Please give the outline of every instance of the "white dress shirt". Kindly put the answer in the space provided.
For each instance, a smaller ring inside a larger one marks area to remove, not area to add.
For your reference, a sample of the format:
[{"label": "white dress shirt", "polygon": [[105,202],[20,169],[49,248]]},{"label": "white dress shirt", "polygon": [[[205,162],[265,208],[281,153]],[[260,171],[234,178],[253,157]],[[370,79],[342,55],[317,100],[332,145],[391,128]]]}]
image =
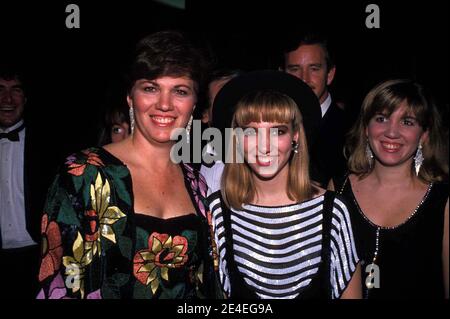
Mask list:
[{"label": "white dress shirt", "polygon": [[328,110],[330,106],[332,101],[331,96],[328,92],[328,95],[324,102],[319,106],[321,106],[322,118],[324,117],[324,116]]},{"label": "white dress shirt", "polygon": [[[220,190],[221,179],[224,168],[224,164],[221,160],[217,161],[210,167],[204,166],[206,165],[201,165],[200,172],[204,177],[208,187],[208,196],[217,191]],[[214,150],[210,143],[206,144],[207,149],[206,152],[212,155],[216,155]]]},{"label": "white dress shirt", "polygon": [[[13,142],[6,138],[0,139],[0,224],[2,244],[1,248],[6,249],[19,248],[34,245],[36,244],[31,237],[26,228],[25,206],[24,193],[24,157],[25,135],[25,128],[19,134],[20,141]],[[23,121],[20,122],[5,130],[0,129],[0,133],[7,133],[17,128],[23,124]]]}]

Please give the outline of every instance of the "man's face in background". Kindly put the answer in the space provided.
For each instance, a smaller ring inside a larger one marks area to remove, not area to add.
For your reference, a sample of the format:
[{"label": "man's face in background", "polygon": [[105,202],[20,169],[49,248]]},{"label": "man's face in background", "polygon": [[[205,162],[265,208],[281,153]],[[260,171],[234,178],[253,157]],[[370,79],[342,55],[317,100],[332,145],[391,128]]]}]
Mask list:
[{"label": "man's face in background", "polygon": [[25,93],[24,93],[21,81],[16,78],[8,80],[0,77],[0,127],[5,129],[14,125],[22,119],[24,108],[26,101]]}]

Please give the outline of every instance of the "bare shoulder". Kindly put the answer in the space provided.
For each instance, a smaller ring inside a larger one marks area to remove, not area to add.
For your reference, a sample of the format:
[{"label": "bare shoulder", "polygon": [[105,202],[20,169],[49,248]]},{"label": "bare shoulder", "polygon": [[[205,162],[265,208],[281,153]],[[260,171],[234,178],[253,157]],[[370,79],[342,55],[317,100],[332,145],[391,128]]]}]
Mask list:
[{"label": "bare shoulder", "polygon": [[368,180],[367,179],[362,177],[355,174],[349,174],[348,179],[352,186],[356,186],[361,184],[362,183],[363,183]]},{"label": "bare shoulder", "polygon": [[103,146],[104,149],[111,153],[116,153],[122,149],[123,147],[124,142],[122,141],[114,143],[112,143],[108,144]]},{"label": "bare shoulder", "polygon": [[364,196],[364,194],[370,194],[377,188],[377,184],[372,174],[361,176],[363,175],[350,174],[349,176],[348,183],[349,183],[353,193],[356,195],[357,194]]},{"label": "bare shoulder", "polygon": [[128,162],[128,154],[130,154],[130,145],[129,141],[125,140],[122,141],[105,145],[103,148],[110,153],[123,162]]}]

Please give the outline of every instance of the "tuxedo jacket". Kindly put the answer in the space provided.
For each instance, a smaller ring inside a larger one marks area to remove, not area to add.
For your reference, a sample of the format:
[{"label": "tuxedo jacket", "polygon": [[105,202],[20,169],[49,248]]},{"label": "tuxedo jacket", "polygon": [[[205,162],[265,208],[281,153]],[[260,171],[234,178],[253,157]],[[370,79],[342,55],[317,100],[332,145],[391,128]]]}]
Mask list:
[{"label": "tuxedo jacket", "polygon": [[26,124],[25,144],[24,149],[24,193],[26,222],[27,230],[34,241],[39,244],[41,236],[40,228],[41,224],[41,220],[47,192],[51,182],[56,175],[58,161],[60,162],[61,155],[59,154],[57,145],[53,140],[58,134],[55,132],[47,132]]},{"label": "tuxedo jacket", "polygon": [[345,141],[345,136],[348,130],[349,122],[345,112],[332,102],[330,106],[321,121],[319,136],[315,149],[317,162],[317,181],[321,183],[323,187],[326,187],[331,178],[335,176],[339,176],[345,173],[347,165],[346,164],[346,160],[343,154],[343,150]]}]

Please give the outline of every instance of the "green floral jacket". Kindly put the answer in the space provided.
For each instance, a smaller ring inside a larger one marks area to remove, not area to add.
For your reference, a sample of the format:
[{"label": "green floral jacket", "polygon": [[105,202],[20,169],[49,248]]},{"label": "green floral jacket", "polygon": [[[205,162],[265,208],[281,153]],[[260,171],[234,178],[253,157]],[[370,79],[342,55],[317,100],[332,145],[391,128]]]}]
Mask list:
[{"label": "green floral jacket", "polygon": [[[137,230],[133,206],[131,175],[126,166],[114,156],[102,148],[91,148],[68,157],[49,190],[41,224],[42,242],[42,255],[39,278],[42,287],[37,298],[85,298],[89,299],[108,298],[217,298],[221,296],[219,282],[216,275],[218,264],[216,250],[212,235],[211,214],[206,208],[206,198],[207,186],[202,176],[186,163],[181,165],[185,178],[185,184],[196,209],[196,214],[200,221],[201,234],[196,242],[199,248],[196,258],[199,262],[193,268],[189,281],[164,290],[164,284],[167,280],[171,269],[183,267],[188,260],[187,239],[192,240],[192,236],[170,236],[166,234],[152,233],[143,241],[143,234]],[[164,250],[164,262],[157,260]]]}]

